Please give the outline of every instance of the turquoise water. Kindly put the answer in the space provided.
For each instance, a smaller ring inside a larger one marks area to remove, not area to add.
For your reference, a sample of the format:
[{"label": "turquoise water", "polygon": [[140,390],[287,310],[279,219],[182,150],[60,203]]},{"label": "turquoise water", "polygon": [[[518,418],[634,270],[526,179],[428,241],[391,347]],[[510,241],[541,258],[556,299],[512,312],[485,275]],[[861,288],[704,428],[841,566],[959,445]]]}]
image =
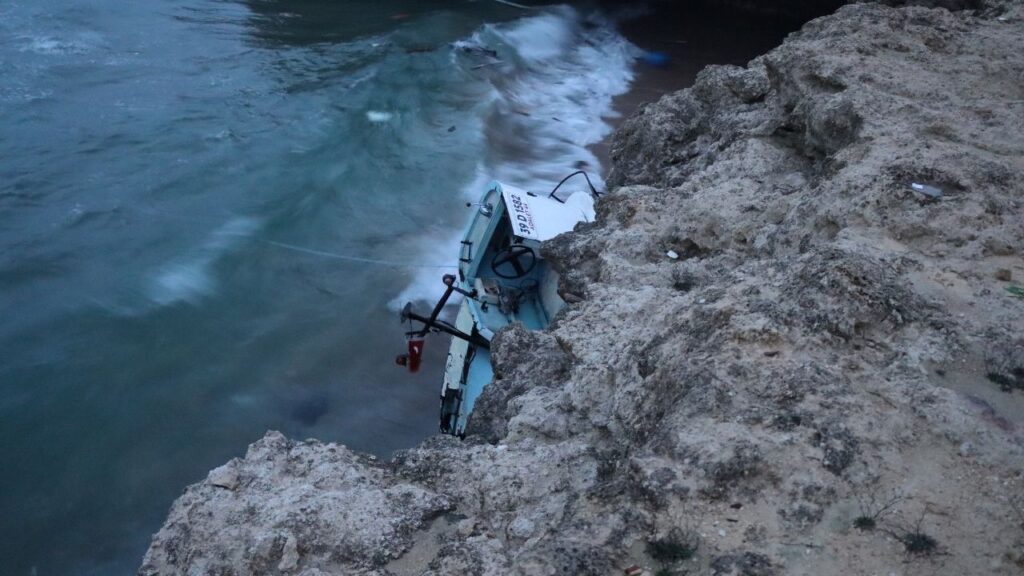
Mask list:
[{"label": "turquoise water", "polygon": [[[435,433],[445,341],[432,339],[422,373],[408,376],[392,364],[404,344],[396,305],[415,296],[439,293],[441,266],[453,264],[456,238],[467,215],[465,203],[491,177],[542,190],[578,165],[599,166],[586,146],[605,136],[611,96],[627,89],[635,51],[606,22],[582,8],[553,7],[528,12],[493,2],[133,0],[32,0],[0,3],[0,360],[0,556],[3,574],[131,574],[169,506],[181,490],[270,430],[340,442],[385,456]],[[320,256],[284,246],[397,263],[382,265]]]}]

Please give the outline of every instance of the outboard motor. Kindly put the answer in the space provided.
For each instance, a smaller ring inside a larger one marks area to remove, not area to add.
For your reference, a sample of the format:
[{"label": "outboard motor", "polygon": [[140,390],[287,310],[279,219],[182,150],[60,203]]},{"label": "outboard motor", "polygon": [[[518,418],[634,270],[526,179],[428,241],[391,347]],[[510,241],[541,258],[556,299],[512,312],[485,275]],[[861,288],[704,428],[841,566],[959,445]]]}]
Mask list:
[{"label": "outboard motor", "polygon": [[421,365],[423,352],[425,344],[425,337],[418,335],[408,335],[407,342],[408,352],[400,355],[396,357],[396,364],[402,366],[407,367],[410,373],[415,373],[419,371]]},{"label": "outboard motor", "polygon": [[401,354],[396,357],[396,364],[408,368],[409,372],[417,373],[421,365],[426,335],[431,332],[443,332],[455,337],[463,339],[477,346],[489,348],[489,342],[475,333],[471,334],[463,333],[447,323],[439,320],[438,317],[452,294],[457,292],[469,298],[476,298],[477,294],[476,290],[468,291],[458,288],[455,275],[445,274],[442,279],[447,289],[428,318],[413,312],[411,302],[406,304],[401,311],[400,316],[402,322],[410,322],[410,327],[413,321],[423,323],[423,329],[406,331],[407,343],[407,353]]}]

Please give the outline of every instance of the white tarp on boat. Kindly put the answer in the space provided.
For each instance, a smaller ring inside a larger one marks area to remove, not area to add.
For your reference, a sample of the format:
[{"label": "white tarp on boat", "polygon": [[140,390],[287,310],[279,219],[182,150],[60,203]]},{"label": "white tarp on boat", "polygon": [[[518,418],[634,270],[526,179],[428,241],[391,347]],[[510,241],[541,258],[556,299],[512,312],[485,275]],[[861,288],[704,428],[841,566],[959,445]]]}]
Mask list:
[{"label": "white tarp on boat", "polygon": [[593,198],[585,192],[576,192],[567,199],[564,204],[549,198],[529,195],[526,191],[510,186],[502,185],[502,193],[515,236],[541,241],[550,239],[564,232],[572,230],[576,223],[593,221],[594,217]]}]

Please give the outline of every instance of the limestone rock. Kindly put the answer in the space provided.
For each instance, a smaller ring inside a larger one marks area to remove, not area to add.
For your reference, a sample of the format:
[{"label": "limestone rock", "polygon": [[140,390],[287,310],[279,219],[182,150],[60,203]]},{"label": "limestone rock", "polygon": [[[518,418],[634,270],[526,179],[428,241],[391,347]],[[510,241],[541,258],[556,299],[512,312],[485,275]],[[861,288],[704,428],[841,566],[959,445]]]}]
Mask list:
[{"label": "limestone rock", "polygon": [[231,490],[237,489],[239,482],[239,476],[233,462],[212,470],[209,474],[207,480],[211,485]]}]

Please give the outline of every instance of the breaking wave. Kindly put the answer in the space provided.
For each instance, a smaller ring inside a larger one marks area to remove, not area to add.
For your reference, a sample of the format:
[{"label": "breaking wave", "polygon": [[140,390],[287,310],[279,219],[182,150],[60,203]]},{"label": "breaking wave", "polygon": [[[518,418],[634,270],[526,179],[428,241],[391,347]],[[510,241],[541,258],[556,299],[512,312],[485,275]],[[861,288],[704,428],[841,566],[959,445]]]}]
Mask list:
[{"label": "breaking wave", "polygon": [[633,64],[639,51],[616,31],[612,22],[597,14],[585,15],[564,5],[541,14],[510,23],[486,26],[456,50],[457,62],[471,74],[478,75],[492,86],[493,102],[484,123],[489,156],[483,165],[496,179],[509,181],[526,188],[547,189],[574,169],[584,168],[600,179],[600,163],[588,148],[609,135],[612,129],[607,119],[614,117],[613,98],[627,91],[633,78]]},{"label": "breaking wave", "polygon": [[214,264],[223,256],[247,238],[253,235],[259,226],[257,218],[239,217],[229,221],[210,234],[206,241],[193,253],[182,257],[166,264],[152,278],[147,292],[150,300],[159,305],[166,305],[182,302],[193,302],[214,292],[216,285],[212,270]]},{"label": "breaking wave", "polygon": [[[512,22],[485,26],[472,36],[453,45],[451,59],[469,82],[484,83],[489,100],[481,109],[479,123],[485,145],[475,178],[463,190],[466,200],[477,201],[489,180],[499,180],[530,190],[546,192],[569,173],[582,168],[588,172],[597,187],[603,186],[600,162],[589,148],[609,135],[612,128],[607,120],[616,116],[612,99],[628,90],[633,78],[633,64],[640,51],[616,31],[613,22],[598,14],[586,15],[570,7],[560,6]],[[410,285],[389,304],[396,309],[409,300],[436,300],[444,290],[435,272],[417,271]],[[449,236],[437,236],[424,260],[447,258],[454,262],[462,230]]]}]

